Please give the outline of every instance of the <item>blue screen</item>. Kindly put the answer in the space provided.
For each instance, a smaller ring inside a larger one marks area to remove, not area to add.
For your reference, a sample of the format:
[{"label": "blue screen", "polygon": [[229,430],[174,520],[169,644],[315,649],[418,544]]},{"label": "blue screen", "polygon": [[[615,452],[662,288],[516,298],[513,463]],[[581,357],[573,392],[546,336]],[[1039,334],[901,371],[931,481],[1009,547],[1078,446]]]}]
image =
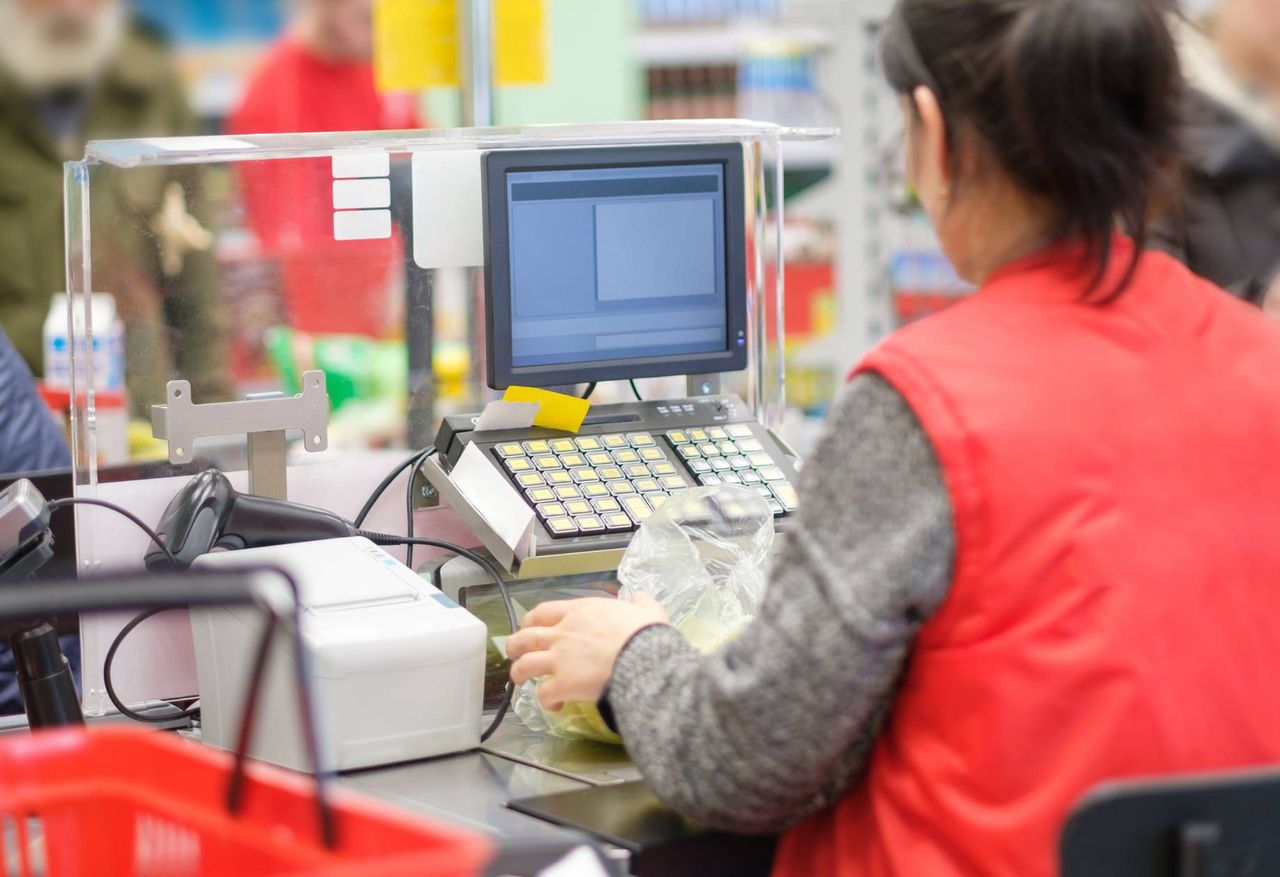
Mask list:
[{"label": "blue screen", "polygon": [[515,172],[507,174],[511,274],[512,364],[515,368],[721,352],[729,348],[726,301],[724,165],[717,163]]}]

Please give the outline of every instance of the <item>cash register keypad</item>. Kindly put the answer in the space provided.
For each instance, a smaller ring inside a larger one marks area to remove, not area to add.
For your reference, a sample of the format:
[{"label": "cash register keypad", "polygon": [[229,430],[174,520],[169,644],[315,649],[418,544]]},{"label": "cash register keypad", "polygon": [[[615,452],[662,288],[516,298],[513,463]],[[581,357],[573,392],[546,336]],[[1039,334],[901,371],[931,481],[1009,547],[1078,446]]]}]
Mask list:
[{"label": "cash register keypad", "polygon": [[553,538],[633,531],[674,493],[699,485],[737,484],[757,489],[776,517],[788,514],[797,508],[796,490],[745,424],[671,430],[662,435],[640,432],[501,443],[493,451]]}]

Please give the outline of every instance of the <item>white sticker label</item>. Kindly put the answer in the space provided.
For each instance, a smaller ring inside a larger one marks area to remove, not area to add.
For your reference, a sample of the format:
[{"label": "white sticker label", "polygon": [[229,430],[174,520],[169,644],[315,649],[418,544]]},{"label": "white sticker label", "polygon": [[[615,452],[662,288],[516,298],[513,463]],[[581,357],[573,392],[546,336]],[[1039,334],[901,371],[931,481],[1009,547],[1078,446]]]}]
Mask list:
[{"label": "white sticker label", "polygon": [[384,209],[390,207],[391,199],[390,180],[385,178],[376,179],[345,179],[335,180],[333,184],[333,209],[338,210],[351,210]]},{"label": "white sticker label", "polygon": [[412,160],[413,220],[413,253],[416,264],[423,269],[475,267],[484,265],[482,188],[481,183],[481,152],[477,150],[434,150],[415,153]]},{"label": "white sticker label", "polygon": [[390,210],[351,210],[334,213],[334,238],[339,241],[384,239],[392,237],[392,225]]},{"label": "white sticker label", "polygon": [[387,152],[380,152],[336,154],[332,156],[332,177],[337,178],[353,178],[386,177],[390,175],[390,157]]}]

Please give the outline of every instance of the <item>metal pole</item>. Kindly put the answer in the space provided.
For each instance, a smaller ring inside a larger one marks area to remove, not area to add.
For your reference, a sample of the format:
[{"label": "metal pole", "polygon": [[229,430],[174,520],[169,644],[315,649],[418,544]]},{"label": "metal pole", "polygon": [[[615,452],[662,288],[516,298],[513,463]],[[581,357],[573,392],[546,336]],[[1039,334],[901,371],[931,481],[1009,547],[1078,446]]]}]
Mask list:
[{"label": "metal pole", "polygon": [[493,0],[459,0],[460,47],[464,61],[462,80],[462,100],[461,113],[464,127],[488,127],[494,125],[494,117]]}]

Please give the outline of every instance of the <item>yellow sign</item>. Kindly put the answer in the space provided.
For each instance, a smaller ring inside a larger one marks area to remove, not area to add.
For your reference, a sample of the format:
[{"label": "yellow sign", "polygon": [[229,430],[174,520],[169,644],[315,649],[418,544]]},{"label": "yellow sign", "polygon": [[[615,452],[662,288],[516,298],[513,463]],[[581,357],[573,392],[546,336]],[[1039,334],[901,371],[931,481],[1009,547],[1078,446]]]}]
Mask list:
[{"label": "yellow sign", "polygon": [[546,0],[493,0],[495,29],[495,81],[500,85],[532,85],[545,83],[548,79]]},{"label": "yellow sign", "polygon": [[[378,91],[417,91],[434,87],[455,87],[459,86],[462,55],[459,50],[459,0],[376,0],[374,8],[375,74]],[[494,18],[494,78],[497,85],[528,85],[545,83],[548,79],[548,60],[546,0],[471,0],[492,3]]]},{"label": "yellow sign", "polygon": [[536,388],[512,386],[507,389],[504,395],[504,400],[510,402],[538,402],[540,406],[533,425],[575,433],[579,431],[590,407],[590,402],[576,397]]},{"label": "yellow sign", "polygon": [[383,92],[416,91],[434,87],[455,87],[459,84],[458,17],[458,0],[376,0],[374,8],[374,39],[375,77],[378,90]]}]

